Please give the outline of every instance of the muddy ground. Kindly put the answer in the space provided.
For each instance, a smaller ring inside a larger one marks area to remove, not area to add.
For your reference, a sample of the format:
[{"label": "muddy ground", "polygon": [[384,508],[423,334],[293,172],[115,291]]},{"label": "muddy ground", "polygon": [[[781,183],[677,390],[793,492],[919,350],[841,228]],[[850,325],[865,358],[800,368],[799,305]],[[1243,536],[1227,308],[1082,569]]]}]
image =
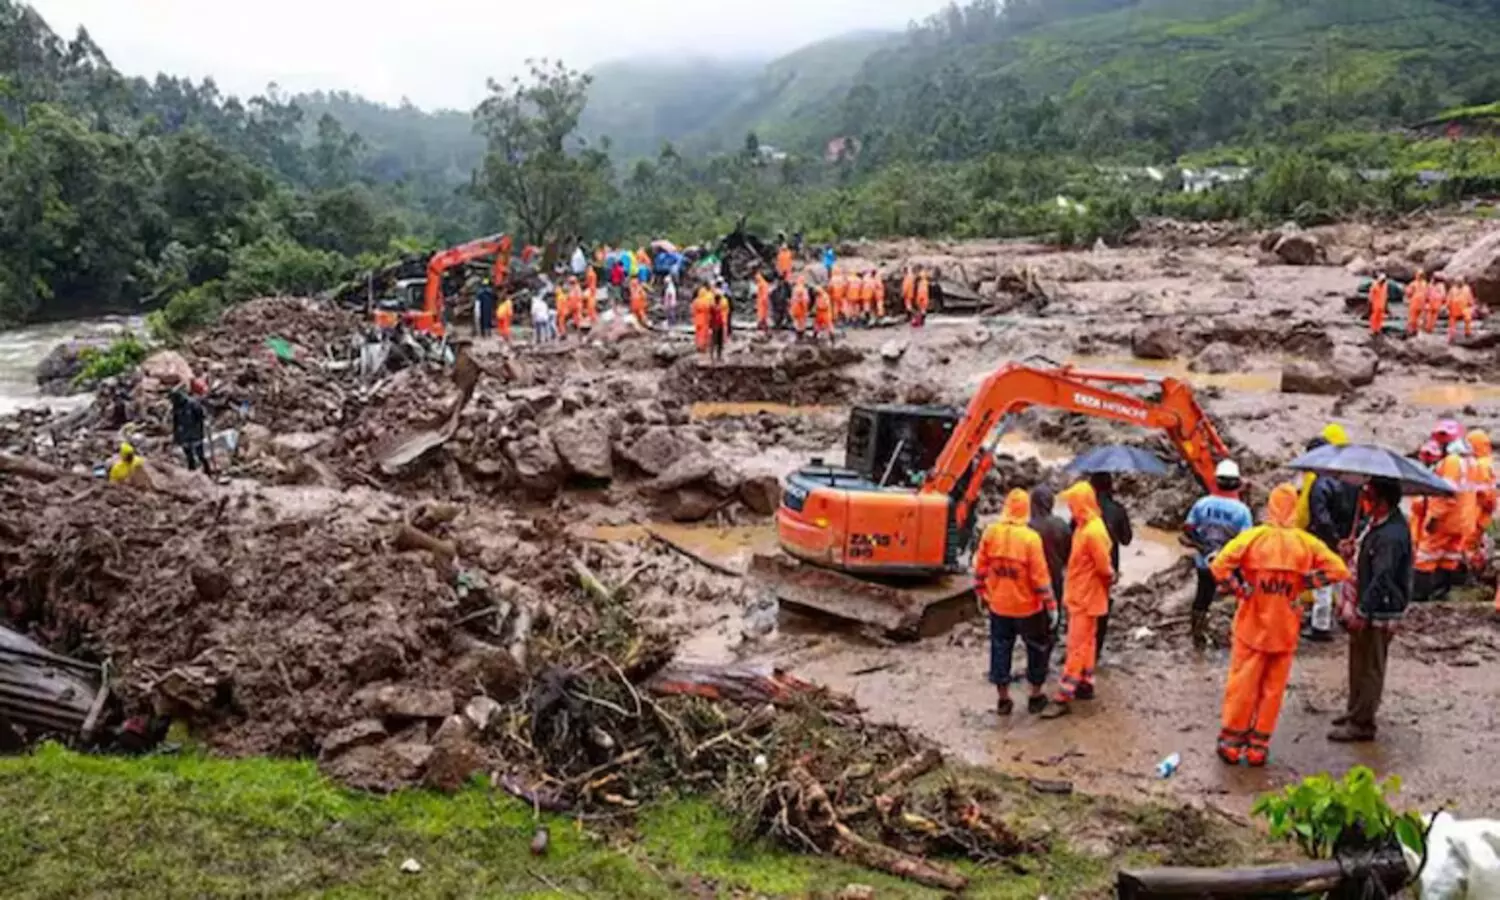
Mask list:
[{"label": "muddy ground", "polygon": [[[48,484],[0,473],[8,516],[0,535],[0,602],[7,618],[58,651],[114,660],[131,713],[173,713],[225,752],[322,754],[336,775],[340,756],[368,746],[390,749],[372,786],[410,781],[445,738],[438,724],[475,698],[519,692],[515,617],[470,618],[494,606],[536,613],[540,648],[573,653],[604,615],[577,603],[575,560],[628,593],[631,612],[675,641],[684,659],[769,661],[855,697],[874,720],[901,723],[967,761],[1022,775],[1067,779],[1086,791],[1209,802],[1240,815],[1257,792],[1311,772],[1365,762],[1404,776],[1412,800],[1481,812],[1500,786],[1500,774],[1464,763],[1489,728],[1500,633],[1484,604],[1419,610],[1394,652],[1380,744],[1346,749],[1322,740],[1344,685],[1342,645],[1312,648],[1301,655],[1269,768],[1226,771],[1212,757],[1225,655],[1188,649],[1184,613],[1192,575],[1181,567],[1173,533],[1196,491],[1183,474],[1163,484],[1132,480],[1122,491],[1143,531],[1124,557],[1127,579],[1094,703],[1067,721],[996,720],[977,622],[908,645],[765,608],[760,590],[740,576],[753,552],[773,552],[776,481],[814,456],[839,461],[849,406],[869,402],[965,403],[987,374],[1008,360],[1035,358],[1188,379],[1233,447],[1259,495],[1287,473],[1277,469],[1328,421],[1342,421],[1354,439],[1412,448],[1440,417],[1489,426],[1500,413],[1500,356],[1484,338],[1453,348],[1441,336],[1372,335],[1348,303],[1365,260],[1432,260],[1465,246],[1483,227],[1464,220],[1426,220],[1398,230],[1345,225],[1318,233],[1324,265],[1288,265],[1252,233],[1156,225],[1133,247],[1065,254],[1023,244],[874,244],[844,247],[845,260],[893,269],[907,260],[935,266],[985,299],[989,315],[937,315],[921,330],[898,324],[845,331],[831,351],[740,331],[721,365],[695,358],[688,335],[611,328],[557,347],[474,345],[478,381],[467,403],[449,365],[426,361],[359,374],[357,318],[299,300],[255,301],[182,347],[180,363],[211,381],[215,428],[237,428],[241,443],[217,482],[173,470],[165,400],[178,360],[108,384],[90,409],[58,419],[34,412],[0,421],[0,450],[59,468]],[[989,493],[1050,477],[1079,449],[1105,441],[1160,446],[1158,437],[1101,422],[1035,412],[1006,441]],[[124,495],[88,477],[124,436],[136,442],[160,474],[154,489]],[[445,442],[413,461],[388,466],[390,448],[455,415]],[[1284,369],[1302,365],[1302,381],[1327,394],[1281,393]],[[1174,780],[1156,781],[1154,763],[1175,750],[1185,761]],[[273,335],[293,340],[293,359],[280,361],[265,346]]]}]

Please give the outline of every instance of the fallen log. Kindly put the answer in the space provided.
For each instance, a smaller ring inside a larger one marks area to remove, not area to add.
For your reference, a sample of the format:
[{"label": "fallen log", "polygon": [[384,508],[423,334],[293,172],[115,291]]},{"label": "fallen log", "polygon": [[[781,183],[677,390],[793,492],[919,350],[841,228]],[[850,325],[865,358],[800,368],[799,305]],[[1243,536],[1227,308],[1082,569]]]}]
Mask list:
[{"label": "fallen log", "polygon": [[605,604],[613,604],[616,599],[615,594],[581,561],[575,558],[571,562],[572,568],[581,588],[600,603]]},{"label": "fallen log", "polygon": [[1149,900],[1174,897],[1217,898],[1319,895],[1372,878],[1377,879],[1393,896],[1410,876],[1400,852],[1361,857],[1238,869],[1183,868],[1159,868],[1121,871],[1117,878],[1117,896],[1122,900]]},{"label": "fallen log", "polygon": [[67,478],[80,478],[84,477],[41,461],[7,453],[0,453],[0,474],[8,474],[46,483]]},{"label": "fallen log", "polygon": [[941,752],[935,748],[929,748],[904,761],[877,779],[877,784],[883,788],[903,783],[922,776],[940,767],[943,761]]}]

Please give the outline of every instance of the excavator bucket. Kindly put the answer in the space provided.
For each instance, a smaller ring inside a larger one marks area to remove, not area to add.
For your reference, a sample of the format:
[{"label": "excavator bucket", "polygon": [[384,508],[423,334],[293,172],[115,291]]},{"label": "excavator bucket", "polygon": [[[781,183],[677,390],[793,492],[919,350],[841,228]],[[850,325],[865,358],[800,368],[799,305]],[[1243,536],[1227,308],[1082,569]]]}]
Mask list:
[{"label": "excavator bucket", "polygon": [[893,638],[909,640],[938,634],[972,614],[974,608],[974,583],[968,576],[952,575],[906,584],[861,579],[833,570],[801,562],[784,554],[762,555],[752,558],[749,574],[754,581],[775,596],[781,606],[803,612],[812,612],[876,627]]}]

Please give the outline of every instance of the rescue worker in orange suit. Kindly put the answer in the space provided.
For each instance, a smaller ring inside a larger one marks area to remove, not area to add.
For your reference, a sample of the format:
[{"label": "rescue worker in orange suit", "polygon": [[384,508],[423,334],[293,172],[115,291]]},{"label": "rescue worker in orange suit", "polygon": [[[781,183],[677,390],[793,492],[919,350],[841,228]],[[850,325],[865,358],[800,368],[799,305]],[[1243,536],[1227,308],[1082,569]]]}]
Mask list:
[{"label": "rescue worker in orange suit", "polygon": [[875,297],[873,272],[867,272],[858,280],[859,290],[859,315],[862,320],[868,323],[874,316],[874,303]]},{"label": "rescue worker in orange suit", "polygon": [[930,299],[930,286],[927,274],[924,270],[918,273],[916,292],[916,314],[913,320],[913,327],[923,327],[928,310]]},{"label": "rescue worker in orange suit", "polygon": [[771,287],[770,282],[758,271],[755,276],[756,290],[756,314],[757,328],[762,331],[768,331],[770,327],[770,295]]},{"label": "rescue worker in orange suit", "polygon": [[632,280],[629,287],[630,297],[630,311],[635,320],[643,327],[647,327],[648,298],[645,286],[638,280]]},{"label": "rescue worker in orange suit", "polygon": [[1427,500],[1415,550],[1413,599],[1418,601],[1440,599],[1452,588],[1462,583],[1466,569],[1464,547],[1478,520],[1478,495],[1469,482],[1469,466],[1463,455],[1465,449],[1461,439],[1462,432],[1455,422],[1443,422],[1435,434],[1435,439],[1448,441],[1444,456],[1435,469],[1435,474],[1456,486],[1459,492],[1450,497],[1432,497]]},{"label": "rescue worker in orange suit", "polygon": [[850,283],[836,266],[829,280],[828,289],[837,318],[846,322],[850,317],[850,311],[848,301],[848,295],[850,288]]},{"label": "rescue worker in orange suit", "polygon": [[1486,432],[1476,429],[1468,433],[1466,441],[1473,455],[1470,461],[1469,480],[1476,492],[1477,510],[1476,523],[1468,538],[1465,548],[1470,572],[1483,572],[1487,562],[1486,535],[1497,506],[1497,487],[1493,461],[1492,443]]},{"label": "rescue worker in orange suit", "polygon": [[793,253],[791,247],[783,242],[777,253],[776,266],[776,271],[782,280],[791,280],[793,265]]},{"label": "rescue worker in orange suit", "polygon": [[1265,523],[1241,533],[1224,547],[1210,565],[1212,576],[1238,596],[1239,606],[1232,632],[1233,647],[1225,693],[1217,752],[1225,763],[1264,766],[1279,714],[1302,624],[1302,613],[1297,601],[1299,592],[1346,580],[1350,574],[1342,558],[1316,538],[1296,527],[1297,488],[1285,483],[1272,490]]},{"label": "rescue worker in orange suit", "polygon": [[910,317],[913,313],[916,296],[916,279],[912,267],[906,266],[901,284],[901,294],[904,312]]},{"label": "rescue worker in orange suit", "polygon": [[506,343],[510,343],[512,339],[512,326],[514,314],[513,301],[510,296],[505,296],[496,308],[495,315],[498,333]]},{"label": "rescue worker in orange suit", "polygon": [[793,321],[796,333],[800,337],[806,330],[810,304],[808,290],[803,277],[799,276],[793,289],[789,309],[789,313]]},{"label": "rescue worker in orange suit", "polygon": [[588,266],[585,274],[584,291],[591,317],[597,322],[597,302],[598,274],[596,269],[592,266]]},{"label": "rescue worker in orange suit", "polygon": [[711,358],[715,361],[721,361],[731,328],[732,316],[732,305],[727,293],[727,287],[721,285],[720,289],[714,293],[709,315],[711,350]]},{"label": "rescue worker in orange suit", "polygon": [[1111,562],[1112,545],[1093,487],[1086,481],[1075,484],[1059,495],[1070,510],[1074,531],[1065,580],[1063,601],[1068,617],[1066,660],[1055,702],[1043,715],[1049,719],[1070,713],[1073,700],[1088,700],[1094,697],[1093,677],[1097,652],[1096,633],[1098,617],[1108,613],[1108,594],[1115,577]]},{"label": "rescue worker in orange suit", "polygon": [[1369,327],[1372,335],[1379,335],[1383,329],[1388,311],[1389,301],[1389,280],[1384,272],[1378,274],[1369,291]]},{"label": "rescue worker in orange suit", "polygon": [[1453,343],[1456,339],[1459,322],[1463,322],[1463,332],[1465,337],[1472,336],[1475,299],[1472,289],[1463,278],[1459,278],[1449,294],[1448,301],[1449,326],[1448,333],[1448,343]]},{"label": "rescue worker in orange suit", "polygon": [[816,288],[814,304],[814,335],[815,339],[826,336],[831,344],[835,338],[834,321],[834,307],[830,295],[822,286]]},{"label": "rescue worker in orange suit", "polygon": [[1426,300],[1424,331],[1429,334],[1435,332],[1440,314],[1447,308],[1447,287],[1441,276],[1435,276],[1429,285]]},{"label": "rescue worker in orange suit", "polygon": [[706,353],[709,349],[711,336],[710,331],[710,319],[714,301],[712,293],[707,285],[703,285],[699,289],[691,305],[692,320],[694,331],[695,346],[699,353]]},{"label": "rescue worker in orange suit", "polygon": [[[1408,522],[1414,556],[1419,545],[1422,533],[1422,526],[1425,521],[1429,497],[1425,496],[1413,496],[1411,500],[1411,512]],[[1418,450],[1417,459],[1427,468],[1434,469],[1444,456],[1441,446],[1434,440],[1429,440]]]},{"label": "rescue worker in orange suit", "polygon": [[555,297],[557,332],[557,338],[566,337],[567,330],[566,325],[570,316],[568,296],[567,292],[563,286],[558,286],[555,292]]},{"label": "rescue worker in orange suit", "polygon": [[1416,335],[1421,329],[1425,311],[1428,292],[1428,284],[1425,274],[1419,270],[1413,280],[1407,287],[1405,293],[1405,300],[1408,306],[1406,332],[1408,336]]},{"label": "rescue worker in orange suit", "polygon": [[871,272],[873,283],[874,315],[877,319],[883,319],[885,315],[885,285],[884,280],[878,272]]},{"label": "rescue worker in orange suit", "polygon": [[1014,711],[1009,692],[1014,644],[1019,637],[1025,646],[1027,659],[1026,678],[1030,689],[1028,712],[1041,713],[1048,704],[1043,689],[1047,676],[1053,626],[1057,612],[1051,577],[1041,536],[1030,527],[1031,501],[1026,491],[1017,488],[1008,494],[1000,520],[984,531],[973,559],[976,590],[989,611],[990,681],[997,689],[997,712],[1004,717]]},{"label": "rescue worker in orange suit", "polygon": [[568,284],[568,298],[569,312],[575,327],[581,329],[585,323],[584,297],[580,286],[576,278],[570,278]]}]

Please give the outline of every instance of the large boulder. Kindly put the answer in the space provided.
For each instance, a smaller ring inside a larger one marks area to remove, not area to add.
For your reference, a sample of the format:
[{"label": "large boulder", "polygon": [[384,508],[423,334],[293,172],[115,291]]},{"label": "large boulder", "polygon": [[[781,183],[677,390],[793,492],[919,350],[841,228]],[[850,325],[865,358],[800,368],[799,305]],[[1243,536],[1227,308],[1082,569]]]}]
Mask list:
[{"label": "large boulder", "polygon": [[643,435],[621,451],[621,457],[627,462],[649,475],[661,475],[686,453],[699,449],[696,444],[678,435],[671,427],[656,426],[648,429]]},{"label": "large boulder", "polygon": [[663,497],[660,504],[662,513],[672,520],[678,522],[695,522],[703,520],[725,505],[726,501],[707,491],[692,487],[684,487],[668,493]]},{"label": "large boulder", "polygon": [[610,480],[613,474],[611,439],[612,423],[608,415],[575,415],[552,426],[549,431],[555,449],[571,475],[594,480]]},{"label": "large boulder", "polygon": [[1216,341],[1203,348],[1188,365],[1189,371],[1216,374],[1223,374],[1241,371],[1245,364],[1244,354],[1235,346],[1221,341]]},{"label": "large boulder", "polygon": [[1283,262],[1290,265],[1303,266],[1314,265],[1326,257],[1325,251],[1317,237],[1311,233],[1298,231],[1298,232],[1283,233],[1274,245],[1273,252]]},{"label": "large boulder", "polygon": [[1489,307],[1500,306],[1500,230],[1495,230],[1456,253],[1442,270],[1450,281],[1456,278],[1464,278],[1471,284],[1478,300]]},{"label": "large boulder", "polygon": [[1181,351],[1181,341],[1175,329],[1167,326],[1142,326],[1133,333],[1131,341],[1133,355],[1137,358],[1152,360],[1168,360],[1176,358]]},{"label": "large boulder", "polygon": [[44,394],[60,395],[72,392],[74,379],[83,371],[85,351],[98,348],[101,343],[82,340],[71,340],[57,345],[36,365],[35,380]]},{"label": "large boulder", "polygon": [[739,499],[752,512],[758,515],[767,516],[774,514],[780,502],[781,486],[779,479],[771,475],[756,475],[748,477],[740,483],[738,490]]},{"label": "large boulder", "polygon": [[699,483],[709,479],[721,466],[706,455],[699,453],[693,453],[678,458],[669,468],[646,486],[648,490],[661,493],[674,491],[682,487]]},{"label": "large boulder", "polygon": [[1336,348],[1327,361],[1296,360],[1283,365],[1281,380],[1281,392],[1292,393],[1335,396],[1373,383],[1378,369],[1378,357],[1372,352],[1360,347],[1342,345]]},{"label": "large boulder", "polygon": [[179,353],[169,350],[163,350],[152,355],[141,363],[140,368],[144,376],[154,379],[164,385],[185,385],[191,382],[194,373],[191,367]]},{"label": "large boulder", "polygon": [[550,437],[543,434],[534,434],[510,443],[507,447],[507,453],[514,468],[517,480],[526,492],[538,498],[544,499],[554,496],[561,488],[565,473],[563,463]]}]

